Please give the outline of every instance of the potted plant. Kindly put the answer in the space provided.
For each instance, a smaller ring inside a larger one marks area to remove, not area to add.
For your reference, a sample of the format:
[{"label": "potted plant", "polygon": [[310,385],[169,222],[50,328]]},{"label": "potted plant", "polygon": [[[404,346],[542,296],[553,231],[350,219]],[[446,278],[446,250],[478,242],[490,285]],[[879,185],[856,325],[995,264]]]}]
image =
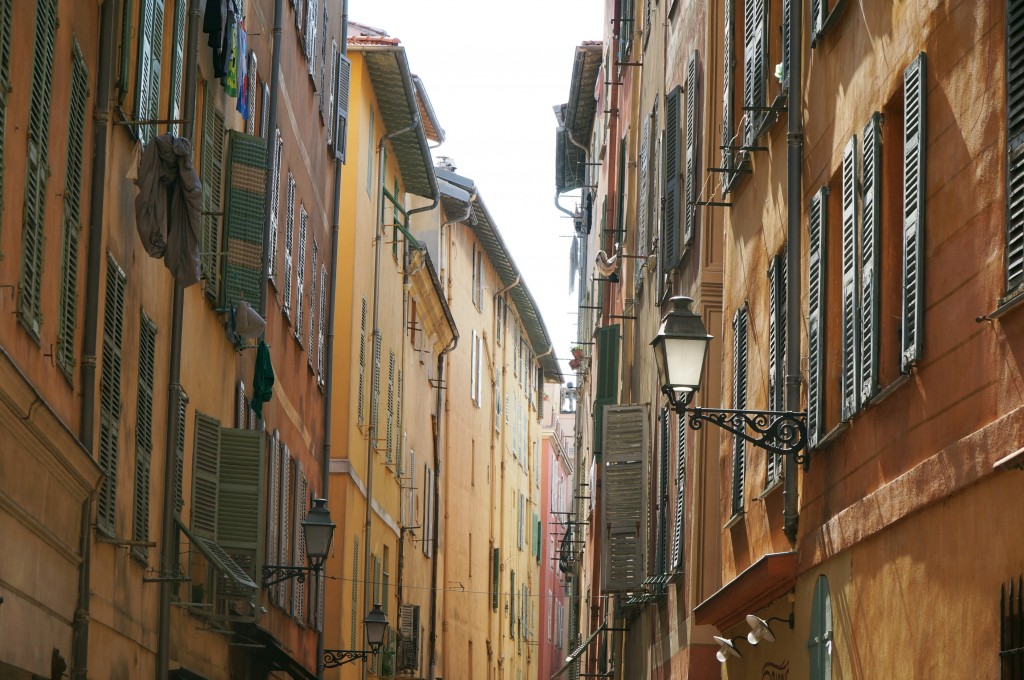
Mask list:
[{"label": "potted plant", "polygon": [[570,350],[572,355],[577,362],[582,358],[583,352],[583,347],[580,345],[575,345]]}]

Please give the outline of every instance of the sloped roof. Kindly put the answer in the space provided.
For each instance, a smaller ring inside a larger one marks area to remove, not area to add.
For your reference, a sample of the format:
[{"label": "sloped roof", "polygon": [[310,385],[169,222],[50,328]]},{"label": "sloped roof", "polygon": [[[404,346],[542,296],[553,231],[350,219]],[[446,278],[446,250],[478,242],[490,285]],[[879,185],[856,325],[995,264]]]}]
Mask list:
[{"label": "sloped roof", "polygon": [[568,139],[568,133],[580,144],[588,145],[596,111],[595,88],[602,60],[602,44],[598,41],[585,41],[576,48],[568,103],[555,107],[560,126],[556,133],[556,187],[560,193],[582,187],[585,175],[585,157],[582,151]]},{"label": "sloped roof", "polygon": [[[466,214],[467,204],[472,206],[470,218],[464,222],[473,229],[505,288],[513,285],[508,294],[525,330],[532,350],[539,358],[546,380],[550,382],[562,382],[556,354],[537,305],[499,232],[497,226],[472,180],[446,170],[436,169],[443,208],[450,219]],[[475,199],[468,198],[475,194]]]}]

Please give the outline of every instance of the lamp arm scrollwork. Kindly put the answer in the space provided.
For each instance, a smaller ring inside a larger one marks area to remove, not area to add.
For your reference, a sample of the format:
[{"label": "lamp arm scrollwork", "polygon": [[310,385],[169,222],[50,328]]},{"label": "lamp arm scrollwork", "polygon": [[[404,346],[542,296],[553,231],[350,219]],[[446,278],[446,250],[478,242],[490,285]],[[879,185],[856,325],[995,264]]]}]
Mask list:
[{"label": "lamp arm scrollwork", "polygon": [[268,565],[263,565],[261,574],[263,587],[267,587],[293,578],[299,583],[304,583],[306,578],[306,574],[317,570],[311,567]]},{"label": "lamp arm scrollwork", "polygon": [[[806,413],[785,411],[753,411],[733,409],[712,409],[701,407],[682,407],[681,411],[689,416],[689,427],[694,430],[701,430],[704,422],[710,422],[759,447],[773,454],[780,455],[792,455],[797,463],[802,465],[805,471],[809,468],[809,455],[807,451]],[[752,436],[749,430],[757,434]]]},{"label": "lamp arm scrollwork", "polygon": [[323,666],[325,669],[338,667],[361,659],[365,663],[368,659],[370,652],[365,650],[339,650],[325,649],[323,653]]}]

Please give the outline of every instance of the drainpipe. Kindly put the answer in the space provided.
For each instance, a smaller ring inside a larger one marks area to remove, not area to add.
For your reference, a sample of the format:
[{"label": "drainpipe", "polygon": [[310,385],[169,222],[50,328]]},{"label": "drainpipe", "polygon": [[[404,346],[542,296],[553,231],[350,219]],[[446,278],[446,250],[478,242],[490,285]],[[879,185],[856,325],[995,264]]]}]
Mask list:
[{"label": "drainpipe", "polygon": [[[177,422],[179,408],[184,288],[175,280],[172,304],[171,346],[169,359],[168,400],[166,424],[162,530],[161,535],[161,562],[163,570],[171,569],[177,572],[175,513],[175,454]],[[183,91],[181,136],[190,140],[194,138],[194,127],[200,11],[199,0],[189,0]],[[170,646],[170,604],[174,582],[170,580],[161,580],[159,593],[158,632],[156,663],[157,680],[166,680],[169,672]]]},{"label": "drainpipe", "polygon": [[433,509],[434,515],[433,519],[434,535],[432,539],[432,548],[430,612],[430,632],[428,638],[430,642],[430,650],[428,678],[435,678],[436,662],[436,628],[438,581],[438,539],[439,533],[438,528],[440,477],[442,466],[442,445],[447,443],[446,439],[442,441],[441,415],[442,411],[442,394],[444,390],[444,370],[446,362],[446,355],[455,349],[458,343],[459,337],[457,332],[447,347],[438,356],[438,382],[435,407],[437,422],[434,435],[434,466],[435,470],[433,494],[434,498]]},{"label": "drainpipe", "polygon": [[[274,23],[272,37],[273,51],[272,55],[270,99],[267,120],[267,141],[268,149],[265,188],[265,199],[263,241],[263,251],[260,286],[259,315],[265,319],[267,304],[267,283],[269,278],[272,211],[270,198],[275,190],[273,172],[277,150],[277,142],[276,135],[280,69],[283,10],[283,0],[274,0]],[[343,39],[346,33],[345,25],[343,19]],[[343,54],[346,48],[343,40]]]},{"label": "drainpipe", "polygon": [[[83,353],[80,373],[83,391],[79,439],[91,456],[94,451],[95,394],[96,352],[98,333],[98,304],[99,296],[108,141],[109,104],[111,85],[111,68],[115,46],[114,35],[115,0],[106,0],[101,8],[96,94],[94,105],[93,152],[91,172],[89,221],[90,225],[86,279],[86,311],[84,323]],[[78,596],[72,628],[72,680],[86,680],[88,673],[88,647],[91,565],[91,524],[93,493],[82,505],[81,548],[81,560],[78,577]]]},{"label": "drainpipe", "polygon": [[[801,374],[800,369],[801,279],[800,275],[801,251],[802,163],[803,135],[801,99],[801,62],[802,2],[791,2],[790,7],[789,28],[790,62],[788,66],[788,91],[787,222],[787,266],[790,273],[787,306],[787,352],[786,407],[789,411],[800,411],[800,392]],[[792,544],[796,545],[798,524],[797,465],[794,456],[784,456],[784,533]]]}]

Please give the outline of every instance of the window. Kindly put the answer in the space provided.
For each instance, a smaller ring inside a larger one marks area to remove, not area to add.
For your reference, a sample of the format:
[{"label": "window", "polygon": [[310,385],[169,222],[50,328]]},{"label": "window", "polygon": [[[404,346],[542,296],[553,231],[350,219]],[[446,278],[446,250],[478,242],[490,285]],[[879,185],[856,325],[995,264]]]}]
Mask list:
[{"label": "window", "polygon": [[97,499],[97,521],[99,529],[112,537],[116,530],[116,500],[119,447],[121,395],[121,358],[126,277],[123,271],[108,253],[104,307],[100,386],[100,416],[98,464],[105,475]]},{"label": "window", "polygon": [[281,162],[283,151],[283,141],[281,137],[280,129],[275,129],[275,152],[273,168],[270,215],[271,219],[270,236],[269,278],[277,288],[277,263],[280,202]]},{"label": "window", "polygon": [[819,189],[811,199],[809,213],[808,261],[809,265],[808,306],[808,416],[807,423],[809,446],[813,447],[823,433],[824,403],[824,372],[823,368],[825,349],[825,302],[827,274],[826,259],[826,250],[828,190],[827,186]]},{"label": "window", "polygon": [[389,594],[390,572],[390,554],[389,546],[385,545],[383,548],[383,559],[381,597],[382,610],[386,613],[389,611]]},{"label": "window", "polygon": [[205,295],[216,301],[220,291],[221,269],[221,226],[223,162],[225,143],[225,118],[215,103],[215,89],[207,83],[204,93],[202,140],[202,151],[200,173],[203,191],[202,198],[201,275],[205,280],[204,287]]},{"label": "window", "polygon": [[634,11],[633,0],[622,0],[621,7],[621,18],[618,35],[619,42],[618,49],[618,62],[625,62],[629,60],[630,52],[633,38],[634,24]]},{"label": "window", "polygon": [[831,605],[828,580],[824,575],[819,575],[813,595],[810,628],[810,636],[807,645],[810,661],[810,669],[809,676],[811,680],[831,680],[831,662],[833,634]]},{"label": "window", "polygon": [[[643,256],[649,253],[649,237],[648,233],[650,221],[651,191],[650,153],[653,149],[657,128],[657,108],[656,104],[651,113],[644,118],[643,129],[640,138],[638,184],[638,195],[636,245],[636,254]],[[639,291],[642,286],[644,267],[642,261],[635,261],[635,285]]]},{"label": "window", "polygon": [[470,368],[471,378],[471,385],[470,396],[475,406],[481,407],[481,373],[483,349],[481,336],[473,329],[471,337],[471,364]]},{"label": "window", "polygon": [[496,344],[500,346],[503,340],[503,320],[505,309],[505,302],[503,298],[497,297],[495,304],[495,328],[496,326],[495,338]]},{"label": "window", "polygon": [[472,261],[471,282],[472,288],[471,293],[472,301],[477,310],[483,312],[483,284],[482,280],[483,274],[483,251],[473,244]]},{"label": "window", "polygon": [[[746,409],[747,373],[747,364],[748,312],[745,306],[735,312],[733,323],[733,407],[738,410]],[[745,477],[746,467],[745,440],[734,435],[732,487],[732,515],[736,516],[743,513],[745,502]]]},{"label": "window", "polygon": [[[698,226],[696,202],[699,198],[698,188],[700,160],[698,156],[699,129],[699,113],[701,109],[700,88],[700,68],[698,52],[694,51],[688,63],[686,75],[686,105],[684,122],[685,138],[685,155],[683,169],[685,180],[685,190],[683,210],[683,245],[687,246],[692,243]],[[678,130],[674,130],[677,148],[673,151],[679,154]],[[678,181],[674,183],[678,186]]]},{"label": "window", "polygon": [[293,259],[295,195],[296,186],[293,174],[289,171],[287,181],[286,204],[285,254],[284,271],[284,290],[282,310],[286,318],[290,321],[291,317]]},{"label": "window", "polygon": [[147,549],[144,545],[149,539],[150,473],[151,472],[154,376],[156,336],[156,327],[142,311],[140,319],[140,329],[137,406],[136,411],[136,446],[134,510],[132,539],[137,543],[132,546],[132,555],[145,563],[147,559]]},{"label": "window", "polygon": [[664,218],[662,226],[660,255],[661,261],[660,265],[661,277],[674,268],[678,260],[678,232],[680,224],[680,164],[682,149],[680,134],[680,110],[681,88],[676,86],[665,97],[665,130],[662,150],[664,170],[662,191],[664,206]]},{"label": "window", "polygon": [[297,259],[295,263],[296,287],[294,300],[295,304],[295,331],[294,336],[301,346],[303,341],[302,304],[304,291],[306,242],[308,219],[308,215],[304,206],[300,202],[299,213],[299,225],[297,255]]},{"label": "window", "polygon": [[[774,411],[785,410],[785,393],[787,326],[787,252],[784,247],[772,260],[768,273],[769,303],[769,382],[768,409]],[[782,455],[768,452],[765,488],[770,487],[781,478],[782,468]]]},{"label": "window", "polygon": [[[136,81],[135,116],[138,121],[153,121],[159,119],[159,106],[162,56],[163,52],[163,29],[165,10],[164,0],[142,0],[140,13],[138,34],[139,38]],[[150,124],[138,125],[138,137],[144,144],[156,136],[158,126]]]},{"label": "window", "polygon": [[620,344],[619,325],[615,324],[598,329],[596,338],[597,356],[597,375],[595,389],[593,448],[596,457],[603,451],[602,428],[604,406],[618,403],[619,349]]},{"label": "window", "polygon": [[1024,31],[1024,6],[1015,0],[1008,0],[1006,4],[1006,118],[1007,162],[1006,193],[1007,198],[1005,272],[1005,290],[1007,299],[1021,292],[1024,281],[1024,96],[1024,55],[1019,48],[1021,35]]}]

